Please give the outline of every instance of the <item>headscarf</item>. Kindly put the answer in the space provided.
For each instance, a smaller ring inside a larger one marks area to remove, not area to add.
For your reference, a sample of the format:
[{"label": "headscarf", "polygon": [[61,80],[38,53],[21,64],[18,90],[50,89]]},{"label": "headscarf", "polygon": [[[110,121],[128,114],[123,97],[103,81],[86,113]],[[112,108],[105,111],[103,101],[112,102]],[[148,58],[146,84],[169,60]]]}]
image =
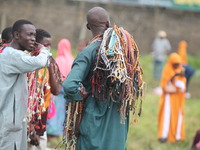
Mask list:
[{"label": "headscarf", "polygon": [[[181,58],[177,53],[174,53],[170,54],[170,55],[166,64],[163,70],[162,74],[161,83],[160,82],[161,87],[163,87],[167,85],[167,84],[175,74],[181,72],[182,69]],[[179,68],[174,69],[173,66],[173,64],[177,64],[177,63],[181,64],[177,67]]]},{"label": "headscarf", "polygon": [[62,39],[58,44],[58,50],[57,55],[55,61],[56,59],[56,63],[57,63],[61,73],[66,77],[70,71],[71,69],[72,64],[74,60],[74,57],[72,56],[71,49],[71,45],[69,40],[67,39]]},{"label": "headscarf", "polygon": [[188,63],[187,54],[187,42],[183,40],[179,42],[178,49],[178,54],[180,55],[182,64],[187,64]]}]

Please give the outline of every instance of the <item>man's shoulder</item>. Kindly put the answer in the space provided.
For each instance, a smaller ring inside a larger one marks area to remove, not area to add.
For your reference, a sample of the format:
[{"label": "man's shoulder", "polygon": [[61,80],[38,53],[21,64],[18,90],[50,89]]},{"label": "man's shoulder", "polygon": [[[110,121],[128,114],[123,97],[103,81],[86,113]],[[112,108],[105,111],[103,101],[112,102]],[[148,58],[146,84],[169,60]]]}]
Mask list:
[{"label": "man's shoulder", "polygon": [[17,50],[15,49],[14,48],[10,46],[7,46],[3,49],[6,50]]},{"label": "man's shoulder", "polygon": [[4,49],[5,54],[6,53],[11,53],[9,52],[13,53],[17,53],[20,52],[20,51],[12,47],[8,46],[7,45]]},{"label": "man's shoulder", "polygon": [[26,53],[22,51],[14,48],[10,46],[8,46],[4,48],[3,53],[7,54],[11,55],[9,54],[16,55],[23,55]]},{"label": "man's shoulder", "polygon": [[75,60],[76,61],[82,59],[90,59],[94,57],[95,55],[96,57],[96,54],[100,46],[101,42],[96,42],[92,43],[86,46],[77,56]]},{"label": "man's shoulder", "polygon": [[99,47],[101,43],[101,41],[97,41],[95,42],[94,42],[86,46],[81,52],[84,53],[90,53],[94,51],[98,50]]},{"label": "man's shoulder", "polygon": [[94,42],[93,42],[85,47],[87,49],[89,49],[99,47],[99,45],[100,45],[102,41],[96,41]]}]

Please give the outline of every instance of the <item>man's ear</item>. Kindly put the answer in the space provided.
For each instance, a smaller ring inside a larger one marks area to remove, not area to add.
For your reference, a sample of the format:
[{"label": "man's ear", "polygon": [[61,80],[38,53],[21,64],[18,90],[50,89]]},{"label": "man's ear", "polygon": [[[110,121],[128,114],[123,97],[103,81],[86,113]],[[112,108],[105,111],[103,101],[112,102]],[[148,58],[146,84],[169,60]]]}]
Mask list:
[{"label": "man's ear", "polygon": [[15,31],[13,35],[13,38],[18,39],[19,39],[19,35],[20,37],[19,32]]},{"label": "man's ear", "polygon": [[91,30],[88,23],[87,25],[86,25],[86,26],[88,30]]},{"label": "man's ear", "polygon": [[108,20],[106,23],[106,27],[109,28],[110,26],[110,22]]}]

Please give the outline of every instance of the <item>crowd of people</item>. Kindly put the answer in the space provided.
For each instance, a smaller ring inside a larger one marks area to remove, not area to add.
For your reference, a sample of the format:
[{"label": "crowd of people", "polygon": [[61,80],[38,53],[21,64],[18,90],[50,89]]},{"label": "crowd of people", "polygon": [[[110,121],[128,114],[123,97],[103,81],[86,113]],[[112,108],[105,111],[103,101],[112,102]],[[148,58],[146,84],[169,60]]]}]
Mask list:
[{"label": "crowd of people", "polygon": [[[58,44],[57,56],[53,58],[51,52],[51,46],[52,38],[49,32],[44,29],[37,29],[31,21],[23,19],[15,21],[12,27],[6,27],[2,32],[1,37],[2,41],[0,49],[0,120],[0,150],[47,150],[47,144],[50,139],[54,137],[61,137],[67,149],[88,150],[125,150],[130,119],[130,115],[133,114],[134,122],[137,122],[137,115],[140,116],[142,108],[143,87],[144,83],[142,76],[143,72],[140,65],[139,50],[132,35],[124,29],[115,25],[111,27],[110,18],[107,11],[101,7],[92,7],[87,14],[87,29],[91,31],[93,38],[82,48],[75,59],[72,54],[70,41],[64,37]],[[181,41],[177,53],[170,53],[172,48],[168,39],[165,31],[159,31],[157,37],[153,43],[154,69],[154,78],[160,80],[160,85],[162,92],[159,103],[158,122],[158,138],[160,142],[173,142],[185,140],[184,123],[184,106],[185,94],[188,90],[189,78],[194,74],[194,70],[188,65],[186,53],[186,49],[187,45],[186,41]],[[168,57],[166,64],[164,60]]]}]

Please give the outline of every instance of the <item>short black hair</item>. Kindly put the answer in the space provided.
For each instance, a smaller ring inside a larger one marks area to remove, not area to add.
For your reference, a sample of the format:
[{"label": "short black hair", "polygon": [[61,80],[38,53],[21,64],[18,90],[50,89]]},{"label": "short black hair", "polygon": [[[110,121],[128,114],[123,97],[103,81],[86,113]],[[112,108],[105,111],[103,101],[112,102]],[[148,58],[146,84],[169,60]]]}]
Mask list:
[{"label": "short black hair", "polygon": [[7,27],[2,31],[1,38],[3,43],[10,43],[12,39],[12,27],[10,26],[11,27]]},{"label": "short black hair", "polygon": [[33,23],[27,20],[23,19],[19,20],[18,20],[13,24],[12,33],[13,35],[15,31],[20,32],[21,26],[25,24],[29,24],[33,25]]},{"label": "short black hair", "polygon": [[36,29],[36,42],[40,43],[39,42],[45,37],[47,38],[51,38],[51,36],[48,32],[43,29]]}]

